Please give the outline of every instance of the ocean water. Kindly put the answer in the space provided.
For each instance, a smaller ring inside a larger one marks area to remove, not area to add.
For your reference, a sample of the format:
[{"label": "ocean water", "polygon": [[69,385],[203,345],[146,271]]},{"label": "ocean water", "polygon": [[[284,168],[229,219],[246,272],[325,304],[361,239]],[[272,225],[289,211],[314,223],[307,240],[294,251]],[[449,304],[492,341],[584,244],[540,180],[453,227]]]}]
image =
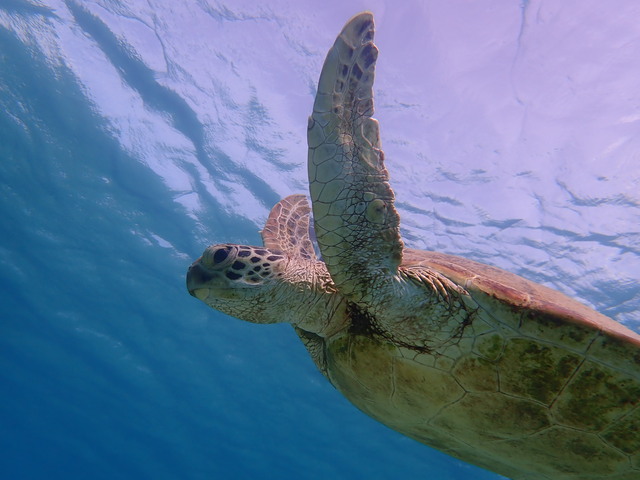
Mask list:
[{"label": "ocean water", "polygon": [[130,0],[0,0],[0,477],[8,479],[318,479],[495,479],[499,476],[459,462],[387,429],[356,410],[320,376],[289,325],[255,326],[214,312],[187,294],[183,281],[187,267],[208,244],[222,242],[260,244],[259,231],[272,205],[285,195],[306,191],[306,123],[324,55],[348,17],[367,8],[376,15],[380,53],[376,85],[376,110],[407,245],[471,257],[564,291],[634,329],[640,330],[640,63],[639,5],[633,0],[621,1],[610,9],[595,1],[498,0],[493,2],[360,0],[300,1]]}]

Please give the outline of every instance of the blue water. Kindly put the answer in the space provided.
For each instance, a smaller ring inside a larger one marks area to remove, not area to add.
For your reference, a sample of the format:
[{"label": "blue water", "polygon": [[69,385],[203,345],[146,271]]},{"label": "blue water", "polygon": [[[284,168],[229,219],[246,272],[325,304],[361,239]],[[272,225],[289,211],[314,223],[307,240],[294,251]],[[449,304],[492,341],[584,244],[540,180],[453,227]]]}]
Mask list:
[{"label": "blue water", "polygon": [[57,1],[0,0],[0,478],[131,479],[296,478],[381,479],[393,478],[492,479],[500,477],[452,459],[385,428],[356,410],[321,377],[289,325],[255,326],[214,312],[188,295],[183,282],[187,266],[210,242],[260,243],[259,232],[271,206],[282,196],[305,191],[306,125],[323,56],[346,19],[367,7],[376,13],[380,54],[376,87],[377,114],[408,245],[444,251],[497,265],[563,291],[640,331],[640,65],[639,7],[631,0],[603,12],[596,2],[478,2],[406,2],[399,8],[390,1],[207,1]]}]

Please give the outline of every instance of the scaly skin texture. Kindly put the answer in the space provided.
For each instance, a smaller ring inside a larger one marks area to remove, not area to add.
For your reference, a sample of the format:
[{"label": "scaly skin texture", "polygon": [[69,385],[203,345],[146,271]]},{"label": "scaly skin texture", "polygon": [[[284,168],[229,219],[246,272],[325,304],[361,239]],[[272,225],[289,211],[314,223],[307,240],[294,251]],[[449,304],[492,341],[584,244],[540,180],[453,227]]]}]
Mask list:
[{"label": "scaly skin texture", "polygon": [[282,251],[258,247],[228,244],[209,246],[200,258],[195,261],[189,269],[187,285],[192,295],[213,308],[235,317],[255,323],[277,323],[284,322],[320,334],[343,325],[344,306],[323,263],[313,259],[285,256]]},{"label": "scaly skin texture", "polygon": [[497,268],[445,254],[405,249],[399,234],[399,222],[380,144],[378,124],[373,118],[372,88],[377,50],[373,42],[373,16],[364,12],[348,22],[326,57],[309,126],[309,178],[317,238],[323,261],[317,260],[309,233],[310,209],[303,194],[287,197],[274,206],[262,234],[265,248],[225,244],[209,247],[189,269],[187,284],[191,294],[216,309],[254,323],[290,322],[321,372],[359,409],[403,434],[463,460],[518,480],[637,480],[640,476],[640,335],[564,295]]},{"label": "scaly skin texture", "polygon": [[387,282],[394,276],[401,261],[403,244],[399,234],[399,216],[394,207],[394,194],[388,182],[389,176],[383,164],[384,155],[381,149],[378,122],[372,118],[374,69],[378,51],[373,42],[374,29],[371,14],[364,14],[353,18],[345,27],[329,52],[322,71],[315,102],[308,126],[308,171],[316,233],[322,254],[331,276],[343,295],[354,301],[370,303],[381,291],[390,291],[389,286],[377,285],[378,281]]},{"label": "scaly skin texture", "polygon": [[265,245],[283,244],[286,250],[225,244],[209,247],[190,269],[187,283],[192,294],[214,308],[255,323],[291,322],[320,370],[359,409],[392,428],[451,455],[516,479],[634,479],[638,473],[640,410],[637,403],[640,396],[640,339],[632,332],[565,296],[498,269],[449,255],[405,249],[396,285],[396,330],[385,330],[372,311],[363,308],[341,296],[322,262],[315,259],[308,236],[309,210],[303,195],[293,195],[276,204],[263,232]]}]

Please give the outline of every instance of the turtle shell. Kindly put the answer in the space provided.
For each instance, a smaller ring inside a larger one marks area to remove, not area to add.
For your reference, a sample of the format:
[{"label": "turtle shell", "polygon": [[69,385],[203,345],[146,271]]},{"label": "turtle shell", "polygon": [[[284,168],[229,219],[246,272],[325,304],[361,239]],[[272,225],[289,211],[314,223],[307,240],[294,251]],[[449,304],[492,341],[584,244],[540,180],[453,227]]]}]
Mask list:
[{"label": "turtle shell", "polygon": [[406,249],[402,266],[422,266],[435,270],[466,290],[465,302],[476,307],[473,320],[454,341],[436,351],[422,351],[402,346],[375,332],[352,328],[326,340],[327,374],[334,385],[361,410],[399,432],[456,457],[515,479],[640,479],[640,336],[621,325],[560,293],[500,269],[450,255]]}]

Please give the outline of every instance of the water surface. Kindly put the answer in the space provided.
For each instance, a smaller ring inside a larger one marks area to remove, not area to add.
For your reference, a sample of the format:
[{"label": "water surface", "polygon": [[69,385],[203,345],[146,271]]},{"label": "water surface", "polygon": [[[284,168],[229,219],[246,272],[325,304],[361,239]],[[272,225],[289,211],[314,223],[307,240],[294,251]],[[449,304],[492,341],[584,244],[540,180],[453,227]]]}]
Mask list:
[{"label": "water surface", "polygon": [[271,1],[157,0],[47,1],[5,0],[0,6],[0,348],[0,473],[3,478],[127,479],[300,478],[371,479],[375,478],[494,479],[498,476],[461,463],[387,429],[356,410],[320,376],[289,325],[256,326],[218,314],[189,296],[184,287],[185,268],[210,242],[260,243],[259,232],[271,206],[283,196],[306,191],[306,126],[323,57],[348,17],[368,7],[377,15],[379,57],[375,104],[407,245],[462,255],[504,268],[567,293],[640,331],[640,66],[639,6],[630,0],[604,11],[598,2],[564,1],[431,2],[351,1]]}]

